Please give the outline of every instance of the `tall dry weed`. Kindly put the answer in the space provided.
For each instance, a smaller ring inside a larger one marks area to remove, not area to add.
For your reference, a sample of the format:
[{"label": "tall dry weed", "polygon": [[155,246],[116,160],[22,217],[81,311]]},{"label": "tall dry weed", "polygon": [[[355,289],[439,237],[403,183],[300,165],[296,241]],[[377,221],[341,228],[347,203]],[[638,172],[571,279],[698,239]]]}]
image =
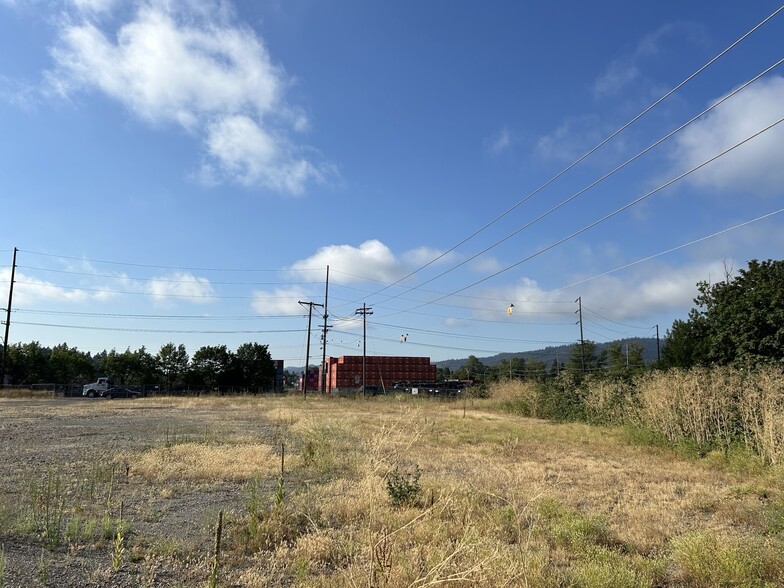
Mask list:
[{"label": "tall dry weed", "polygon": [[541,416],[539,408],[540,394],[540,386],[533,382],[517,380],[505,380],[491,384],[489,392],[490,398],[501,403],[507,409],[518,414],[534,418]]},{"label": "tall dry weed", "polygon": [[606,424],[622,424],[627,422],[628,416],[636,410],[636,386],[634,381],[628,378],[589,378],[586,383],[587,389],[583,397],[587,417],[591,422]]},{"label": "tall dry weed", "polygon": [[774,464],[784,463],[784,375],[780,368],[766,367],[757,371],[753,377],[747,379],[739,403],[739,411],[746,444],[768,462]]},{"label": "tall dry weed", "polygon": [[728,367],[696,368],[688,370],[670,370],[666,372],[653,372],[643,377],[638,386],[639,404],[636,414],[636,424],[657,432],[672,442],[691,441],[701,448],[728,447],[735,439],[739,431],[738,398],[743,389],[743,376],[739,371]]}]

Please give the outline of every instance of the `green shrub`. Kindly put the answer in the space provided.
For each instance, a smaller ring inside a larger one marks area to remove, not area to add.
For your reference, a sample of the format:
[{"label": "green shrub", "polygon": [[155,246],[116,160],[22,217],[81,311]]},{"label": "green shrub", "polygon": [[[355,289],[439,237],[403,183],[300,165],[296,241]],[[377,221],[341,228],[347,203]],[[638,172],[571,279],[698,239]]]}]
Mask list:
[{"label": "green shrub", "polygon": [[415,465],[407,470],[401,470],[397,467],[387,474],[386,480],[387,490],[392,505],[396,507],[415,504],[421,490],[420,482],[421,470],[418,465]]}]

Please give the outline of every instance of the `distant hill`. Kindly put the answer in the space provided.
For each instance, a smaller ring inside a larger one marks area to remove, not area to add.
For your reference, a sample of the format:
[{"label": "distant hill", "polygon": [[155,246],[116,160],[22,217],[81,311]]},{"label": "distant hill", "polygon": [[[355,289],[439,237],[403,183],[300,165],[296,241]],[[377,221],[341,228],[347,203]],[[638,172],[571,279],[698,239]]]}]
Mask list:
[{"label": "distant hill", "polygon": [[[548,368],[556,358],[560,364],[570,357],[572,345],[563,345],[554,347],[547,347],[543,349],[516,353],[503,353],[485,357],[477,357],[485,366],[494,366],[509,358],[522,358],[527,361],[536,360],[545,362]],[[604,343],[596,343],[596,349],[598,353],[616,343],[620,343],[622,347],[627,344],[635,343],[643,347],[643,358],[646,363],[657,361],[657,338],[628,338]],[[437,366],[443,368],[447,367],[453,370],[459,369],[467,361],[466,357],[461,359],[453,359],[435,362]]]}]

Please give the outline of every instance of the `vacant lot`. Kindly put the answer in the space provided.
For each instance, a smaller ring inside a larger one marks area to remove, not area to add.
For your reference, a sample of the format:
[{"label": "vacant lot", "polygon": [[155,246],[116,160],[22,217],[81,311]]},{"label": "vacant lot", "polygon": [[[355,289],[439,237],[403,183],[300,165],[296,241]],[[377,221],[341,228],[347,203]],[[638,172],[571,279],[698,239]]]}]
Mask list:
[{"label": "vacant lot", "polygon": [[[784,586],[784,503],[781,471],[763,467],[748,455],[720,454],[694,459],[670,449],[636,444],[628,431],[525,419],[503,414],[489,401],[466,406],[423,399],[335,399],[278,397],[120,400],[32,399],[0,400],[0,569],[5,586],[208,586],[408,586],[451,585],[518,586]],[[223,515],[220,553],[215,563],[215,533],[220,511]]]}]

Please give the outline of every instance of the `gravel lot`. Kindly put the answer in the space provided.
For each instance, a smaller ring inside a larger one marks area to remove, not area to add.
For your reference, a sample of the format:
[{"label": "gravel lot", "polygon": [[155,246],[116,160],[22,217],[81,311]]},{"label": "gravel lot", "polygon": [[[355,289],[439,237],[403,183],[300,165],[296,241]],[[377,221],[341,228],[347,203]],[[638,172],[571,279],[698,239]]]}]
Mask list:
[{"label": "gravel lot", "polygon": [[[242,513],[247,494],[244,483],[221,480],[202,483],[169,482],[164,486],[136,474],[126,456],[181,439],[198,439],[217,434],[224,438],[247,438],[277,446],[278,429],[263,416],[263,410],[250,410],[243,403],[214,405],[164,398],[121,400],[59,398],[0,400],[0,538],[5,556],[5,586],[97,587],[184,586],[205,585],[218,511]],[[75,505],[83,504],[87,485],[100,477],[93,512],[110,512],[116,518],[122,502],[122,518],[131,527],[125,540],[121,566],[115,570],[112,564],[113,541],[104,537],[80,541],[66,540],[56,547],[48,546],[40,533],[20,529],[19,522],[35,500],[33,487],[41,488],[46,480],[58,480],[62,487],[65,527]],[[106,493],[112,498],[107,507]]]}]

